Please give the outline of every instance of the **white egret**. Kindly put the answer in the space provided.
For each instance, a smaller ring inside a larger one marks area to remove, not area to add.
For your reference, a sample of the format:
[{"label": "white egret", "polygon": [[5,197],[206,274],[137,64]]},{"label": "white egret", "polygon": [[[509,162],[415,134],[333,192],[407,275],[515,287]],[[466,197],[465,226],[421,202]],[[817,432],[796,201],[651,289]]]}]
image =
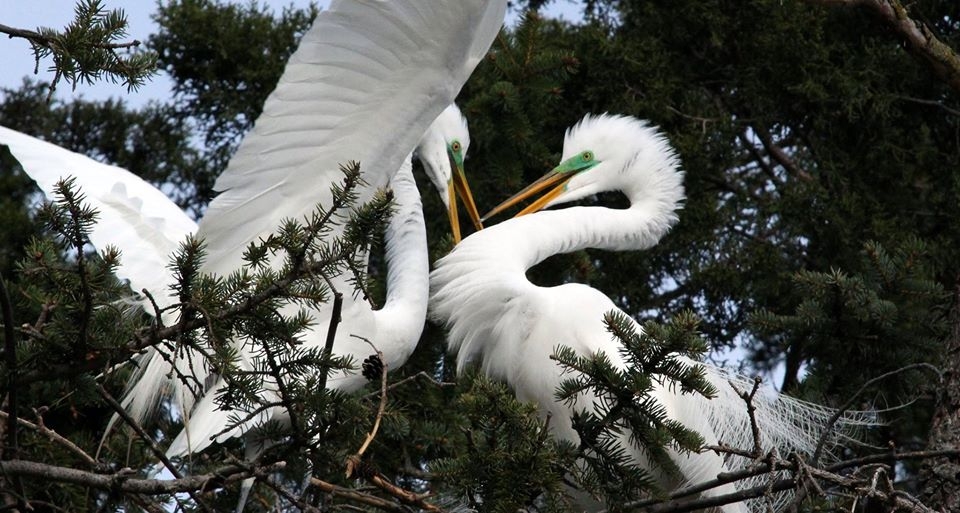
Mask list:
[{"label": "white egret", "polygon": [[[448,349],[457,352],[457,370],[476,362],[486,375],[507,382],[521,400],[536,403],[543,415],[550,415],[553,433],[564,440],[580,441],[570,419],[574,411],[595,408],[596,397],[582,397],[572,406],[556,400],[554,395],[565,376],[550,357],[558,345],[568,346],[583,356],[603,351],[617,367],[626,365],[620,343],[603,325],[604,313],[619,309],[606,295],[580,283],[541,288],[526,279],[527,269],[553,255],[592,247],[617,251],[646,249],[656,244],[675,222],[684,197],[683,178],[678,159],[664,136],[643,122],[631,117],[604,115],[586,117],[566,133],[561,163],[551,172],[492,211],[488,216],[542,191],[548,191],[514,218],[470,235],[438,262],[431,276],[430,317],[448,327]],[[751,383],[707,365],[707,375],[721,394],[713,400],[690,394],[682,395],[668,384],[661,384],[653,393],[669,417],[700,433],[708,445],[721,441],[735,447],[754,447],[745,404],[727,382],[732,379],[748,391]],[[783,396],[758,396],[755,401],[765,449],[811,451],[832,411]],[[680,480],[651,469],[667,489],[711,479],[731,466],[720,456],[711,452],[684,454],[671,450],[669,455],[680,471]],[[537,212],[545,207],[579,199],[604,191],[622,191],[630,201],[630,208],[579,207]],[[642,450],[631,445],[627,449],[637,464],[650,468]],[[703,493],[713,497],[735,491],[734,485],[729,484]],[[725,512],[745,511],[742,503],[723,506]]]},{"label": "white egret", "polygon": [[[116,273],[119,278],[127,280],[134,291],[148,290],[162,308],[171,304],[166,292],[174,278],[168,265],[180,242],[197,231],[197,224],[160,190],[125,169],[104,163],[17,131],[0,126],[0,145],[7,146],[26,174],[34,180],[48,200],[53,201],[55,184],[63,177],[71,176],[85,196],[85,201],[99,212],[98,220],[90,232],[91,243],[98,251],[112,245],[123,251]],[[417,154],[427,174],[447,208],[454,240],[459,243],[459,223],[456,213],[458,195],[463,198],[468,213],[476,226],[480,220],[464,173],[463,164],[470,142],[466,121],[455,104],[450,104],[430,126],[417,146]],[[389,251],[387,257],[388,269],[406,268],[424,275],[422,282],[402,295],[397,287],[389,285],[388,294],[390,306],[406,301],[408,293],[412,303],[425,305],[427,292],[427,262],[420,263],[420,253],[426,255],[426,237],[401,236],[402,225],[391,222],[387,235]],[[122,402],[139,421],[145,420],[163,395],[163,388],[168,385],[171,364],[152,349],[141,362],[146,370],[132,385]],[[411,198],[402,179],[396,192],[397,218],[413,218],[412,210],[421,211],[419,197]],[[409,330],[401,338],[404,353],[409,354],[420,337]],[[410,323],[422,322],[426,311],[411,305]],[[140,304],[149,315],[154,313],[153,306],[144,297]],[[406,359],[405,355],[391,355],[392,368]],[[366,347],[354,356],[366,356],[370,347]],[[409,157],[400,170],[410,168]],[[165,322],[175,322],[175,315],[169,315]],[[354,306],[361,310],[366,303],[359,302]]]},{"label": "white egret", "polygon": [[[378,310],[372,310],[368,302],[346,296],[335,346],[335,354],[354,356],[356,362],[373,353],[371,347],[361,338],[372,341],[383,354],[386,366],[392,370],[402,365],[414,350],[422,332],[427,309],[429,264],[426,234],[420,197],[412,176],[411,158],[407,158],[390,183],[396,207],[386,229],[387,294],[384,306]],[[456,208],[456,196],[453,187],[457,187],[468,205],[474,205],[463,172],[463,160],[470,143],[466,122],[455,105],[450,105],[428,128],[416,149],[416,154],[443,199],[451,201],[449,211]],[[212,390],[197,405],[184,429],[168,448],[168,455],[175,456],[201,451],[214,441],[220,442],[238,435],[276,415],[284,415],[280,409],[274,409],[253,421],[223,432],[228,427],[230,415],[237,413],[217,408]],[[353,391],[362,387],[368,380],[358,373],[332,375],[327,382],[328,387],[345,391]],[[319,320],[316,326],[317,331],[304,335],[305,343],[322,345],[331,311],[313,312]],[[456,240],[458,236],[456,218],[449,215]],[[468,207],[468,211],[479,220],[475,207]]]},{"label": "white egret", "polygon": [[[283,219],[305,219],[317,205],[331,205],[331,185],[341,180],[340,163],[360,161],[362,176],[367,185],[356,192],[360,203],[368,201],[376,189],[386,186],[433,120],[447,107],[491,44],[504,19],[506,0],[475,0],[452,2],[425,0],[378,1],[372,0],[333,1],[329,9],[320,13],[292,55],[274,91],[269,95],[259,118],[214,186],[221,193],[212,201],[197,231],[208,248],[202,271],[225,276],[242,266],[242,254],[249,244],[274,233]],[[353,286],[344,275],[330,280],[346,297],[334,352],[341,355],[357,334],[376,341],[383,332],[370,322],[352,323],[349,319],[369,319],[369,306],[353,298]],[[224,427],[225,413],[205,403],[186,420],[193,433],[217,433]],[[311,313],[317,328],[301,335],[306,347],[323,343],[331,308]],[[175,394],[186,412],[191,412],[193,397],[174,380]],[[195,367],[189,354],[177,361],[178,369],[186,375]],[[253,424],[247,423],[230,432],[241,434]],[[196,436],[191,436],[191,445],[209,443]]]},{"label": "white egret", "polygon": [[[90,234],[92,244],[100,250],[111,244],[124,250],[117,273],[120,278],[129,280],[135,290],[153,290],[155,299],[164,302],[162,293],[174,279],[166,265],[179,242],[196,230],[196,224],[159,190],[125,169],[105,164],[19,132],[0,126],[0,145],[6,145],[28,175],[35,180],[49,200],[54,200],[53,188],[62,175],[68,174],[74,177],[90,205],[97,209],[100,215]],[[396,368],[403,364],[413,351],[422,332],[428,297],[428,251],[421,201],[412,173],[411,160],[409,156],[390,182],[396,209],[386,229],[387,296],[383,308],[372,312],[367,302],[348,300],[351,307],[343,313],[344,323],[353,333],[361,329],[365,337],[373,337],[389,368]],[[462,167],[470,142],[466,121],[455,104],[451,104],[434,121],[423,135],[416,152],[429,178],[435,185],[449,212],[456,212],[458,194],[463,198],[472,220],[478,225],[479,217]],[[167,450],[171,456],[200,451],[212,441],[210,436],[192,440],[188,435],[199,426],[215,434],[226,427],[226,414],[216,411],[212,393],[198,405],[189,425]],[[139,416],[159,398],[157,390],[172,366],[154,351],[149,356],[148,379],[141,377],[125,398],[125,405],[139,407]],[[341,337],[335,346],[338,354],[353,356],[358,361],[372,352],[370,347],[358,339]],[[347,391],[361,388],[367,380],[358,374],[333,376],[328,382],[331,387]],[[455,241],[459,242],[459,223],[455,213],[448,215]],[[244,482],[238,508],[241,512],[253,479]],[[261,445],[252,442],[247,455],[254,456]],[[154,311],[146,298],[141,306],[150,314]]]}]

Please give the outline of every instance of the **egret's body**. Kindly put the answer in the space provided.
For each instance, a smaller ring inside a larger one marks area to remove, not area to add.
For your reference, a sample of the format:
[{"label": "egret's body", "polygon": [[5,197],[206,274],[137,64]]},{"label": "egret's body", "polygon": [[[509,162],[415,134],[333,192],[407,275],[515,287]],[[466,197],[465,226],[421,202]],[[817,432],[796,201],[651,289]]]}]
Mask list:
[{"label": "egret's body", "polygon": [[[678,160],[664,137],[635,118],[608,116],[586,117],[567,133],[561,166],[517,196],[523,198],[552,184],[561,184],[530,207],[528,211],[610,190],[621,190],[631,202],[628,208],[579,207],[532,213],[490,227],[467,238],[437,264],[431,276],[430,316],[449,328],[448,346],[457,353],[458,370],[472,363],[478,364],[486,375],[508,382],[520,399],[536,403],[543,415],[551,415],[550,427],[558,437],[579,442],[570,420],[575,410],[594,408],[595,397],[581,397],[573,406],[555,400],[555,393],[565,376],[550,357],[558,345],[566,345],[582,355],[604,352],[617,367],[625,366],[620,343],[603,325],[604,314],[619,308],[604,294],[580,283],[540,288],[525,277],[526,270],[552,255],[591,247],[618,251],[646,249],[656,244],[675,222],[684,194]],[[669,417],[700,433],[708,444],[724,443],[749,448],[753,446],[746,408],[726,380],[733,379],[748,388],[747,382],[708,366],[708,376],[721,394],[713,401],[694,394],[683,394],[663,384],[653,392]],[[788,398],[758,397],[757,417],[763,431],[765,448],[812,450],[830,411]],[[680,470],[680,480],[661,474],[662,484],[668,488],[708,480],[730,467],[715,453],[681,454],[672,450],[671,458]],[[650,468],[640,448],[629,447],[636,463]],[[735,491],[731,484],[704,493],[716,495]],[[727,505],[723,511],[742,511],[743,505]]]},{"label": "egret's body", "polygon": [[[341,181],[340,164],[359,161],[364,185],[358,191],[358,202],[369,201],[374,191],[387,185],[400,167],[410,167],[409,155],[431,122],[460,116],[441,115],[487,50],[503,21],[507,0],[461,0],[454,4],[429,0],[334,0],[328,10],[320,13],[309,31],[305,34],[255,124],[215,186],[221,192],[210,205],[196,232],[207,245],[203,272],[227,276],[242,265],[242,254],[247,245],[273,233],[285,218],[304,219],[319,205],[330,206],[332,185]],[[412,352],[423,324],[426,295],[426,247],[422,238],[401,235],[414,224],[394,228],[387,261],[397,262],[391,270],[409,267],[412,272],[388,277],[388,301],[382,310],[373,312],[367,302],[356,296],[346,276],[333,276],[332,283],[345,296],[334,354],[369,355],[372,349],[353,335],[365,336],[386,354],[387,363],[395,367]],[[210,434],[224,431],[227,415],[215,407],[212,398],[221,384],[214,385],[198,403],[171,370],[171,364],[153,350],[123,402],[134,418],[146,419],[170,386],[174,403],[185,413],[187,428],[171,447],[171,455],[201,450],[211,442]],[[437,138],[425,139],[419,150],[434,183],[446,185],[440,195],[455,212],[455,197],[446,193],[451,186],[462,192],[462,160],[468,141],[443,139],[448,151],[435,162]],[[201,356],[185,349],[175,356],[176,373],[205,381],[207,371]],[[310,311],[317,328],[302,335],[303,344],[322,345],[332,309]],[[163,263],[150,267],[154,277],[162,273],[172,249],[193,226],[167,238],[168,246],[152,253]],[[328,385],[345,389],[355,388],[362,378],[355,376],[335,376]],[[164,307],[164,291],[171,281],[169,273],[153,286],[146,286]],[[277,413],[273,411],[229,431],[229,436],[240,434]],[[397,198],[400,211],[419,210],[419,200]],[[38,172],[71,175],[71,164],[44,168]],[[232,341],[241,349],[240,366],[251,366],[250,356],[242,351],[244,340]],[[128,276],[136,291],[145,286],[136,276]],[[392,184],[403,190],[409,182],[405,175]],[[121,241],[94,241],[98,246]],[[291,314],[296,307],[288,306],[283,313]]]},{"label": "egret's body", "polygon": [[[412,175],[411,156],[406,159],[389,184],[393,192],[395,208],[385,232],[387,277],[387,293],[383,308],[373,311],[366,300],[345,297],[334,348],[335,354],[353,356],[356,362],[374,353],[371,343],[382,353],[386,368],[395,369],[403,364],[414,350],[422,332],[427,309],[429,265],[426,231],[420,196]],[[215,391],[225,383],[219,383],[197,404],[183,430],[168,448],[168,455],[177,456],[202,450],[214,441],[220,442],[241,434],[271,419],[286,419],[285,412],[276,408],[227,430],[231,415],[238,413],[219,409],[215,401]],[[448,157],[446,150],[437,151],[436,146],[447,148],[459,143],[458,153],[464,154],[469,145],[469,136],[465,121],[457,108],[451,105],[426,131],[416,151],[425,169],[445,200],[451,178],[453,156]],[[300,336],[305,344],[323,346],[332,309],[313,311],[315,324]],[[351,392],[363,387],[367,380],[360,373],[335,373],[326,381],[329,388]],[[275,389],[269,387],[263,391],[268,402],[278,400]],[[283,313],[292,314],[297,307],[291,306]],[[249,359],[240,364],[251,365]]]},{"label": "egret's body", "polygon": [[[130,281],[133,290],[148,290],[163,307],[169,302],[163,293],[174,280],[168,264],[180,241],[196,231],[196,224],[160,191],[127,170],[102,163],[19,132],[0,126],[0,145],[6,145],[28,175],[35,180],[48,199],[53,200],[54,186],[66,173],[73,177],[85,196],[87,202],[101,213],[90,234],[92,245],[101,250],[110,245],[124,249],[117,276]],[[381,309],[374,311],[367,302],[348,298],[341,314],[342,335],[335,343],[336,354],[353,356],[357,362],[374,351],[364,339],[374,342],[389,370],[401,366],[414,350],[422,332],[428,301],[428,256],[425,226],[420,196],[412,174],[411,156],[407,158],[390,181],[395,209],[386,228],[387,299]],[[465,181],[462,164],[470,143],[466,121],[453,103],[428,127],[415,151],[450,212],[456,212],[456,188],[465,199],[472,218],[479,219]],[[167,450],[172,457],[202,450],[214,441],[241,434],[267,419],[286,421],[286,413],[275,407],[254,421],[224,432],[232,412],[219,410],[213,400],[215,388],[193,408],[190,422]],[[153,349],[144,360],[144,371],[124,399],[125,406],[142,418],[161,396],[160,385],[169,385],[170,362]],[[358,373],[332,375],[327,384],[331,388],[349,392],[362,387],[367,380]],[[329,324],[330,310],[314,311],[320,331]],[[261,441],[248,441],[248,456],[253,457],[262,448]],[[252,480],[245,481],[238,511],[242,511]],[[455,239],[459,239],[456,214],[450,216]],[[263,390],[267,400],[276,400],[274,389]],[[144,297],[141,306],[152,315],[153,307]],[[194,354],[193,365],[205,363],[200,355]]]},{"label": "egret's body", "polygon": [[[225,276],[242,266],[242,255],[247,246],[275,232],[283,219],[305,219],[319,205],[331,205],[331,185],[341,181],[340,164],[358,161],[365,185],[356,192],[359,204],[368,201],[376,190],[386,186],[430,125],[453,99],[489,47],[504,19],[506,0],[470,0],[451,3],[422,0],[379,1],[375,0],[334,1],[328,10],[320,13],[291,57],[277,85],[264,104],[263,112],[214,186],[221,192],[211,203],[197,231],[208,247],[203,272]],[[343,314],[333,352],[339,354],[359,343],[353,335],[370,336],[376,345],[386,331],[363,298],[355,295],[348,276],[333,276],[329,282],[344,295]],[[212,402],[217,386],[193,409],[192,395],[181,388],[176,394],[188,415],[185,426],[196,433],[221,432],[225,416]],[[315,328],[301,335],[305,347],[323,346],[332,308],[312,312]],[[189,436],[191,452],[208,445],[209,438]],[[189,373],[196,355],[189,355],[176,363],[182,372]],[[254,420],[229,432],[238,435],[256,424]],[[411,331],[411,326],[392,325],[390,330]],[[401,319],[419,327],[424,319]],[[248,357],[241,352],[241,365],[249,365]],[[281,258],[274,258],[270,265],[279,266]],[[234,341],[241,349],[245,341]],[[285,313],[296,311],[291,305]]]}]

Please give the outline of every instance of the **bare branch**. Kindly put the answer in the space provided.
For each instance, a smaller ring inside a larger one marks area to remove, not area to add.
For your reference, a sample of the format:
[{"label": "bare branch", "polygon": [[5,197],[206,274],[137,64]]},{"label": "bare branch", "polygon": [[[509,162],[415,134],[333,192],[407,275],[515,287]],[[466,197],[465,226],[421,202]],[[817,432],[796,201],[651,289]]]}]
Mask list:
[{"label": "bare branch", "polygon": [[916,369],[924,369],[931,370],[936,373],[942,381],[942,376],[939,370],[933,365],[926,363],[918,363],[909,365],[881,375],[871,379],[864,383],[844,404],[840,406],[828,420],[823,431],[811,460],[811,465],[816,465],[822,455],[823,449],[827,440],[832,432],[836,423],[840,418],[854,403],[861,394],[876,383],[883,380],[901,373]]},{"label": "bare branch", "polygon": [[[44,425],[40,412],[35,411],[39,423],[35,424],[22,418],[16,418],[18,424],[29,429],[36,431],[51,441],[60,445],[76,455],[87,464],[93,467],[97,466],[97,461],[80,447],[75,444]],[[0,419],[5,419],[9,421],[11,416],[4,412],[0,411]]]},{"label": "bare branch", "polygon": [[[13,476],[28,477],[63,483],[79,485],[101,490],[130,494],[153,495],[168,494],[210,490],[253,476],[253,473],[239,466],[226,466],[209,473],[171,480],[133,478],[134,471],[126,469],[110,474],[103,474],[23,460],[0,461],[0,472]],[[279,462],[267,467],[264,471],[276,471],[285,467],[285,462]]]}]

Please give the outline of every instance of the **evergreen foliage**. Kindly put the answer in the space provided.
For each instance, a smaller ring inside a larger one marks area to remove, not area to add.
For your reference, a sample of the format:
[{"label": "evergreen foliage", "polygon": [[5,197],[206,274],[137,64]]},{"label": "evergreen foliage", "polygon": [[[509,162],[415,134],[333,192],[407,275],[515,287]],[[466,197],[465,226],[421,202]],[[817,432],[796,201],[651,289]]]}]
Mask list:
[{"label": "evergreen foliage", "polygon": [[[0,26],[0,31],[14,37],[24,38],[30,43],[36,62],[35,75],[39,70],[41,61],[47,58],[52,60],[49,71],[54,73],[46,100],[49,100],[60,81],[64,80],[75,88],[79,82],[90,84],[102,80],[108,80],[114,83],[121,82],[130,91],[134,91],[156,73],[156,54],[146,51],[131,51],[140,45],[140,41],[121,42],[127,35],[127,23],[125,14],[121,9],[106,10],[102,0],[79,0],[75,7],[73,20],[61,30],[41,26],[34,31]],[[125,55],[119,54],[120,50],[127,50]]]},{"label": "evergreen foliage", "polygon": [[[531,10],[500,36],[459,97],[473,136],[466,170],[479,206],[493,206],[557,163],[564,130],[587,112],[615,112],[646,118],[664,129],[682,158],[688,200],[675,229],[650,251],[627,253],[585,251],[549,259],[529,273],[538,285],[582,281],[605,292],[632,318],[656,320],[635,334],[623,317],[606,319],[632,367],[619,370],[604,356],[578,357],[558,347],[557,360],[571,370],[560,398],[586,393],[604,397],[602,412],[577,416],[581,448],[546,437],[548,424],[502,386],[477,376],[454,376],[441,329],[429,325],[407,366],[386,370],[390,387],[382,425],[356,479],[343,477],[344,464],[372,427],[380,395],[375,382],[366,395],[349,397],[324,390],[321,376],[361,364],[296,346],[297,335],[310,321],[295,308],[282,310],[270,284],[290,277],[287,292],[302,306],[332,299],[324,282],[297,276],[304,264],[328,274],[362,274],[355,259],[385,216],[387,197],[353,213],[345,186],[340,221],[355,227],[339,242],[324,239],[325,211],[305,223],[289,223],[273,237],[248,249],[245,269],[218,281],[198,274],[203,245],[189,242],[175,262],[186,327],[163,341],[149,338],[159,327],[117,300],[130,293],[109,274],[124,250],[92,253],[83,236],[94,216],[68,186],[60,203],[32,214],[37,192],[5,152],[0,155],[0,269],[16,305],[17,346],[20,418],[47,426],[93,456],[110,410],[101,391],[118,395],[126,369],[97,376],[149,344],[203,349],[231,385],[220,401],[252,413],[269,406],[252,398],[265,381],[289,384],[276,402],[292,406],[299,419],[288,431],[268,425],[263,434],[297,441],[272,447],[258,463],[287,462],[287,468],[265,473],[248,508],[254,512],[299,485],[308,461],[314,475],[345,493],[381,477],[416,493],[433,492],[447,504],[464,501],[481,511],[559,511],[569,508],[565,478],[620,505],[650,486],[650,476],[626,465],[613,442],[624,427],[664,466],[663,447],[699,448],[698,436],[662,417],[656,404],[634,401],[658,379],[675,381],[691,393],[710,394],[694,367],[680,366],[672,356],[738,345],[749,350],[749,365],[762,371],[785,367],[782,388],[819,402],[841,404],[868,379],[913,362],[941,363],[951,322],[947,315],[958,279],[960,199],[960,98],[921,61],[903,49],[897,35],[865,8],[829,8],[810,1],[680,2],[665,0],[589,0],[577,25],[548,19]],[[0,123],[133,171],[174,194],[179,204],[199,215],[213,194],[213,183],[256,116],[315,11],[290,9],[276,15],[256,4],[236,6],[209,0],[173,0],[159,5],[159,30],[147,44],[175,84],[175,99],[135,108],[121,101],[48,101],[46,87],[31,81],[1,94]],[[33,428],[20,428],[20,457],[106,472],[128,467],[143,472],[158,459],[139,435],[116,431],[92,463]],[[910,405],[883,414],[889,426],[875,436],[898,449],[923,447],[930,414],[930,383],[910,374],[880,383],[866,394],[871,405]],[[60,61],[67,82],[113,76],[132,86],[137,79],[104,74],[147,64],[147,56],[115,61],[95,41],[117,42],[123,22],[94,1],[81,2],[90,29],[64,31],[62,45],[83,43],[101,55]],[[24,495],[65,509],[142,510],[149,504],[138,495],[112,494],[24,479]],[[947,0],[921,0],[906,9],[953,49],[960,48],[960,6]],[[451,247],[442,202],[423,186],[431,253],[439,257]],[[243,459],[236,440],[180,463],[196,476]],[[181,501],[187,511],[233,508],[237,486],[230,480],[224,493],[206,491]],[[225,340],[239,336],[254,342],[260,359],[254,371],[238,370]],[[178,416],[168,412],[149,433],[163,443],[180,430]],[[374,297],[383,297],[377,256],[364,287]],[[236,316],[201,321],[257,297],[265,299]],[[362,489],[398,507],[399,499],[380,488]],[[363,505],[340,493],[323,506]],[[618,194],[583,201],[622,206]],[[264,265],[273,253],[284,255],[280,270]],[[914,467],[906,465],[902,476],[908,490]],[[535,9],[549,2],[530,0],[519,5]]]},{"label": "evergreen foliage", "polygon": [[464,376],[467,386],[457,398],[456,409],[463,416],[458,443],[464,448],[453,457],[438,460],[429,465],[441,482],[450,486],[466,499],[466,504],[477,511],[503,513],[515,511],[519,508],[532,507],[545,511],[564,511],[565,501],[561,484],[566,468],[572,468],[576,454],[573,446],[567,443],[554,441],[549,435],[548,426],[552,419],[538,419],[535,406],[517,401],[505,385],[490,381],[481,375]]},{"label": "evergreen foliage", "polygon": [[693,393],[713,398],[717,391],[706,378],[703,367],[684,363],[678,356],[700,359],[708,348],[696,331],[698,321],[692,313],[684,312],[664,325],[648,321],[639,333],[634,322],[620,312],[611,311],[604,318],[607,329],[621,345],[622,365],[615,365],[604,352],[582,357],[568,347],[560,346],[553,357],[570,377],[564,380],[557,392],[557,399],[577,407],[580,398],[593,398],[596,410],[582,409],[573,418],[573,426],[580,438],[580,481],[587,490],[617,504],[647,493],[661,492],[650,472],[637,466],[630,457],[630,447],[641,450],[661,473],[674,475],[678,472],[666,449],[674,448],[682,453],[702,451],[703,439],[698,433],[669,418],[664,407],[651,393],[656,386],[677,387],[681,393]]}]

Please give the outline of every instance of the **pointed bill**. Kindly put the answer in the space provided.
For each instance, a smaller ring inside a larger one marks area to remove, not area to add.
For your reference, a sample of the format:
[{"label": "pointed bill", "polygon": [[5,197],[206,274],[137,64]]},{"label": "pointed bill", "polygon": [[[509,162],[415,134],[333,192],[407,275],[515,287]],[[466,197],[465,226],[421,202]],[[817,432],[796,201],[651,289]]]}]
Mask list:
[{"label": "pointed bill", "polygon": [[458,215],[457,194],[454,187],[448,183],[448,215],[454,244],[458,244],[461,240],[461,233]]},{"label": "pointed bill", "polygon": [[562,193],[567,183],[575,174],[560,170],[558,166],[539,179],[497,206],[480,219],[484,221],[497,214],[526,199],[537,194],[546,189],[555,187],[550,191],[520,212],[517,216],[524,215],[541,209],[557,196]]},{"label": "pointed bill", "polygon": [[448,157],[453,175],[448,182],[448,215],[455,245],[461,241],[461,232],[459,223],[457,198],[462,199],[472,223],[477,231],[482,230],[483,226],[470,188],[465,175],[463,163],[461,158],[457,158],[452,151],[448,149]]}]

